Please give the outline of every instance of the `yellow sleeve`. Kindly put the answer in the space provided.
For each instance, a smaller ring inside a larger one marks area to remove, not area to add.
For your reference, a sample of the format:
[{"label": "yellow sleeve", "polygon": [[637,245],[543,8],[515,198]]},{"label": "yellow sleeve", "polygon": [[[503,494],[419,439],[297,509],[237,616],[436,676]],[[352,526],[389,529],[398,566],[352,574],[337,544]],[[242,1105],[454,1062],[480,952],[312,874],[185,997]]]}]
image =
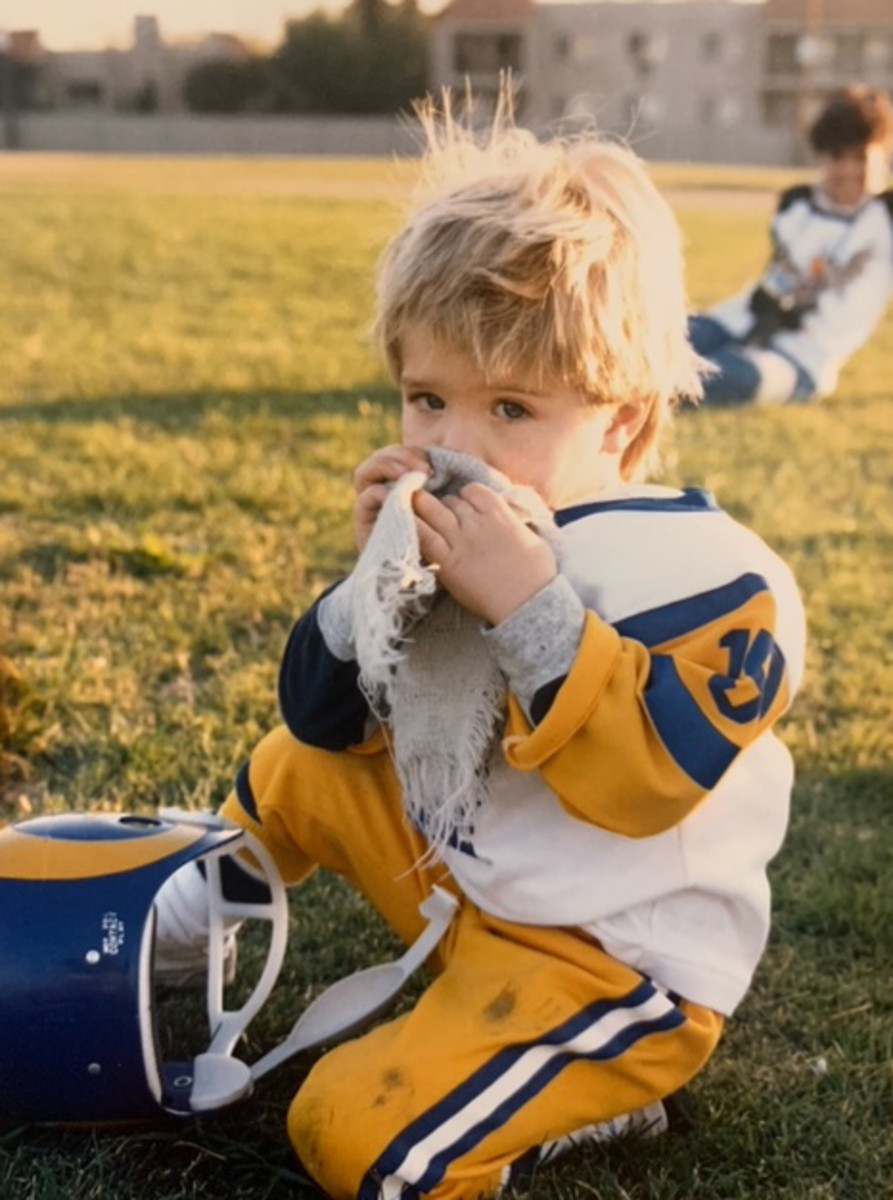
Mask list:
[{"label": "yellow sleeve", "polygon": [[731,586],[717,590],[710,603],[682,601],[612,626],[588,611],[577,657],[543,720],[533,728],[516,699],[510,696],[503,751],[509,764],[520,770],[537,770],[570,813],[614,832],[634,837],[656,834],[676,825],[713,789],[739,753],[774,722],[789,702],[789,683],[784,657],[774,638],[775,601],[760,576],[746,576]]}]

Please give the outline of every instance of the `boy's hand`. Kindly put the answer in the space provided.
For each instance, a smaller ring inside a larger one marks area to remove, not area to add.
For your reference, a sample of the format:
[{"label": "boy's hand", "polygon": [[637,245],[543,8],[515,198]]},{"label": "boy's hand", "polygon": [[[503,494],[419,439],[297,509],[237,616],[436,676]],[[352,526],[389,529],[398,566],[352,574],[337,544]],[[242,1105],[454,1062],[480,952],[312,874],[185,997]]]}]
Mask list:
[{"label": "boy's hand", "polygon": [[413,503],[417,519],[421,553],[430,564],[438,566],[438,580],[461,606],[492,625],[497,625],[550,582],[557,573],[554,555],[549,544],[527,526],[502,497],[483,484],[472,483],[465,486],[458,497],[437,498],[426,492],[416,493]]},{"label": "boy's hand", "polygon": [[425,453],[421,449],[400,445],[391,445],[376,451],[354,471],[353,484],[357,497],[354,509],[353,525],[355,541],[358,551],[362,551],[368,539],[389,490],[388,486],[408,471],[423,470],[430,475],[431,467]]}]

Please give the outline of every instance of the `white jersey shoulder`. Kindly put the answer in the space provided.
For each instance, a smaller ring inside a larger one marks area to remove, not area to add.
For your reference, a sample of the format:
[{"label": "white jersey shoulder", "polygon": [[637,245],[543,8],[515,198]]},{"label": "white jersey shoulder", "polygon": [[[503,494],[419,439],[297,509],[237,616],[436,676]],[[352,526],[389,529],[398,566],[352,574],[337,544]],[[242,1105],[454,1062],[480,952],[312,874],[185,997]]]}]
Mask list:
[{"label": "white jersey shoulder", "polygon": [[753,575],[762,578],[775,599],[778,623],[776,638],[785,654],[794,690],[802,677],[805,640],[805,620],[799,591],[789,566],[753,531],[722,510],[710,494],[700,489],[677,489],[655,486],[620,489],[591,503],[568,509],[557,515],[561,530],[562,570],[587,606],[614,626],[631,617],[672,604],[696,603],[707,594],[716,595]]}]

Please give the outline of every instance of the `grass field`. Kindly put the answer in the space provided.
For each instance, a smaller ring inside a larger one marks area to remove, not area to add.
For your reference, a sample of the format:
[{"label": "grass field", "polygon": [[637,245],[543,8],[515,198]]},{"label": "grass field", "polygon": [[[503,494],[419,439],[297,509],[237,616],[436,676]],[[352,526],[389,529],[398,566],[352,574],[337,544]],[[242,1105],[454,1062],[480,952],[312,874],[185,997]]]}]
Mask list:
[{"label": "grass field", "polygon": [[[202,807],[222,800],[236,767],[275,718],[274,683],[279,656],[292,619],[351,562],[349,472],[360,458],[397,431],[393,394],[366,339],[372,262],[397,217],[408,174],[384,163],[133,161],[38,157],[0,158],[0,298],[0,648],[21,676],[0,685],[0,818],[69,807],[150,810],[158,803]],[[690,413],[679,420],[665,470],[668,482],[703,483],[790,561],[803,587],[811,627],[806,684],[782,730],[799,766],[790,837],[774,868],[775,926],[766,959],[715,1060],[691,1088],[693,1124],[686,1136],[580,1152],[537,1179],[528,1195],[547,1200],[863,1200],[893,1195],[893,727],[893,321],[888,317],[872,344],[847,369],[837,396],[823,405],[772,411]],[[298,1059],[239,1110],[187,1126],[133,1132],[0,1131],[0,1195],[6,1200],[272,1200],[315,1194],[287,1146],[282,1125],[286,1101],[309,1064]],[[663,168],[658,171],[686,231],[692,300],[704,303],[741,284],[764,257],[773,173]],[[294,896],[292,947],[282,982],[250,1035],[251,1058],[282,1036],[308,997],[349,969],[377,961],[397,949],[387,931],[338,883],[318,877]]]}]

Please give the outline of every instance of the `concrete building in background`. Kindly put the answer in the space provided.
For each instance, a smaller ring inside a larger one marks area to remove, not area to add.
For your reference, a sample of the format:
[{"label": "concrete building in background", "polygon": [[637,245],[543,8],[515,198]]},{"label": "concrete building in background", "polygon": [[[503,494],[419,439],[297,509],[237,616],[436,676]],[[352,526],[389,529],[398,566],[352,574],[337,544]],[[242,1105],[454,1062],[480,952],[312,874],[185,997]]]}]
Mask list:
[{"label": "concrete building in background", "polygon": [[[858,80],[893,90],[893,0],[590,0],[584,3],[541,4],[533,0],[452,0],[432,22],[429,47],[429,85],[463,90],[468,82],[484,105],[495,97],[501,72],[512,71],[522,119],[538,128],[583,118],[625,138],[646,158],[737,163],[793,164],[807,157],[803,134],[816,109],[835,86]],[[244,60],[254,52],[247,43],[232,34],[210,34],[194,42],[166,42],[154,16],[137,17],[128,49],[51,53],[42,48],[37,32],[8,34],[6,54],[38,68],[29,74],[31,107],[47,111],[15,113],[23,147],[175,152],[290,153],[312,152],[365,153],[374,145],[382,154],[404,145],[406,134],[396,118],[378,118],[374,139],[369,118],[324,118],[313,132],[314,117],[267,116],[199,117],[186,113],[182,89],[191,66],[208,59]],[[155,123],[124,122],[126,113],[155,113]],[[6,145],[20,144],[7,133]]]},{"label": "concrete building in background", "polygon": [[54,110],[176,112],[184,110],[183,89],[188,71],[197,63],[211,59],[243,61],[252,53],[247,43],[231,34],[213,32],[193,42],[167,42],[163,37],[156,17],[139,15],[134,22],[132,44],[130,48],[46,53],[42,62],[40,95],[44,107]]},{"label": "concrete building in background", "polygon": [[893,91],[893,0],[766,0],[760,8],[762,30],[759,97],[761,122],[770,128],[804,124],[829,91],[854,80]]},{"label": "concrete building in background", "polygon": [[462,88],[467,77],[480,97],[494,97],[501,72],[510,69],[518,85],[518,104],[524,119],[537,127],[582,117],[629,139],[644,157],[785,164],[804,157],[802,132],[829,90],[856,79],[893,88],[893,0],[765,0],[761,3],[741,3],[734,0],[646,0],[539,5],[532,0],[453,0],[434,22],[431,43],[431,85]]}]

